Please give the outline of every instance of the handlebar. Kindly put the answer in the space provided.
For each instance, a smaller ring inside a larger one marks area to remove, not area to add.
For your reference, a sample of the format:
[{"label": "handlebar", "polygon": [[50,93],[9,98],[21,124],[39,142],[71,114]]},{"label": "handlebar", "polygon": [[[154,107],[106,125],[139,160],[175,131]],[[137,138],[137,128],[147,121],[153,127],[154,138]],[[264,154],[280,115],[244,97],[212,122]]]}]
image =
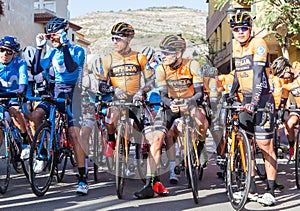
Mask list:
[{"label": "handlebar", "polygon": [[114,101],[105,103],[109,106],[133,106],[137,107],[144,106],[144,105],[143,101],[137,101],[133,103],[134,102],[126,102],[126,100],[118,100]]}]

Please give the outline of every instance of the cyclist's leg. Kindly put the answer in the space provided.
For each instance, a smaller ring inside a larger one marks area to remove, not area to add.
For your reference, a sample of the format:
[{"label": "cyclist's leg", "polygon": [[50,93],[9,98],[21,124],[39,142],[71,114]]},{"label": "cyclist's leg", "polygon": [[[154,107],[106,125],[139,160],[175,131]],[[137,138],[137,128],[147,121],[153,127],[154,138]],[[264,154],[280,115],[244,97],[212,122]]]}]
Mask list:
[{"label": "cyclist's leg", "polygon": [[178,178],[176,175],[174,170],[176,165],[176,149],[175,142],[181,131],[180,130],[181,127],[179,126],[183,123],[180,122],[180,119],[176,119],[178,120],[175,120],[172,126],[168,132],[167,136],[166,141],[167,152],[170,163],[170,183],[175,184],[177,184],[179,179]]},{"label": "cyclist's leg", "polygon": [[[269,118],[265,121],[264,125],[261,126],[263,112],[257,112],[255,116],[255,138],[258,145],[262,152],[265,159],[265,166],[267,177],[267,181],[269,189],[263,196],[263,197],[258,199],[258,202],[269,206],[275,204],[275,197],[274,193],[275,185],[276,174],[277,164],[277,160],[273,145],[274,127],[274,111],[269,113]],[[265,107],[266,102],[272,103],[274,106],[274,101],[273,97],[265,96],[261,96],[260,107]]]},{"label": "cyclist's leg", "polygon": [[155,192],[161,195],[169,194],[169,190],[164,187],[155,174],[157,169],[157,167],[160,161],[160,154],[161,146],[165,137],[167,133],[167,129],[170,128],[174,120],[179,117],[179,114],[173,115],[170,109],[168,109],[164,112],[166,112],[167,119],[166,120],[167,127],[166,129],[163,125],[164,125],[160,116],[161,113],[159,112],[154,123],[154,126],[150,126],[144,130],[145,137],[150,146],[150,151],[147,160],[147,166],[146,183],[144,187],[139,191],[134,194],[138,198],[152,198]]},{"label": "cyclist's leg", "polygon": [[165,137],[165,133],[161,131],[157,130],[158,131],[152,131],[145,134],[145,137],[148,142],[150,146],[150,151],[148,155],[147,162],[147,166],[146,183],[144,187],[139,191],[134,193],[135,196],[140,199],[148,198],[152,198],[154,196],[154,192],[158,192],[162,194],[166,194],[163,192],[167,191],[168,194],[168,190],[165,189],[160,182],[156,182],[157,180],[155,175],[157,167],[157,165],[160,161],[160,150],[163,140]]},{"label": "cyclist's leg", "polygon": [[113,156],[113,152],[115,148],[116,139],[115,138],[115,123],[118,121],[119,111],[117,107],[111,106],[113,107],[109,107],[105,118],[105,125],[107,129],[108,137],[108,142],[105,146],[104,152],[103,152],[106,157],[110,157]]},{"label": "cyclist's leg", "polygon": [[285,124],[288,134],[287,132],[287,136],[289,143],[289,158],[290,160],[293,159],[294,149],[294,145],[296,138],[294,129],[298,123],[299,118],[299,114],[295,113],[290,113],[285,122]]},{"label": "cyclist's leg", "polygon": [[209,124],[207,119],[205,110],[201,107],[193,107],[191,111],[191,117],[195,119],[197,131],[198,133],[198,140],[195,140],[199,142],[198,145],[198,155],[200,159],[201,165],[204,169],[207,166],[208,162],[208,157],[206,149],[206,135]]},{"label": "cyclist's leg", "polygon": [[10,106],[9,111],[9,113],[12,119],[14,124],[19,130],[21,134],[23,144],[27,144],[28,146],[28,136],[27,132],[26,123],[24,118],[22,114],[19,109],[19,106],[12,104],[11,105],[13,106]]}]

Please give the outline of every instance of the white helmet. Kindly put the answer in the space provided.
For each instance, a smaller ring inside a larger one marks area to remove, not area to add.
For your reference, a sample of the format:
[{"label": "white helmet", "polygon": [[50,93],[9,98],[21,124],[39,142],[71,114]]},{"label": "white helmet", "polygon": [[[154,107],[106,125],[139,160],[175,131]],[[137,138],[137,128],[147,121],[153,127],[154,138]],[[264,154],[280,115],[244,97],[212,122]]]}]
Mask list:
[{"label": "white helmet", "polygon": [[148,61],[151,61],[155,55],[155,50],[151,47],[146,47],[142,50],[142,54],[143,54],[147,57]]},{"label": "white helmet", "polygon": [[102,59],[100,55],[96,54],[91,54],[93,55],[88,55],[87,62],[88,65],[88,69],[90,72],[91,70],[93,74],[96,75],[96,76],[100,74],[100,67],[102,63]]},{"label": "white helmet", "polygon": [[31,67],[32,65],[32,64],[34,57],[36,49],[34,47],[30,46],[26,46],[22,51],[22,56],[25,60],[27,64],[28,67]]}]

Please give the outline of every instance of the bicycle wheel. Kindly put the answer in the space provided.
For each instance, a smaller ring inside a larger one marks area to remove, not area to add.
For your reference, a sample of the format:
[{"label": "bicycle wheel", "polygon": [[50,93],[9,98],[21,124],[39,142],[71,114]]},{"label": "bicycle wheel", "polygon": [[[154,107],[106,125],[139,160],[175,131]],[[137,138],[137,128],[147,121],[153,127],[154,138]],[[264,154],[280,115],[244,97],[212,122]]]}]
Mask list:
[{"label": "bicycle wheel", "polygon": [[[6,130],[7,129],[3,134],[4,134],[4,139],[2,140],[0,140],[0,193],[3,194],[6,192],[9,184],[10,178],[11,164],[10,166],[11,160],[11,152],[10,154],[8,150],[5,149],[9,149],[10,145],[10,140],[12,137],[12,135],[10,130],[7,126]],[[1,124],[3,125],[4,121],[3,123],[3,120]]]},{"label": "bicycle wheel", "polygon": [[56,172],[57,181],[60,182],[61,182],[64,176],[67,164],[68,158],[69,157],[71,157],[71,153],[70,155],[71,150],[69,147],[68,135],[65,128],[61,127],[59,133],[58,137],[57,135],[57,139],[59,146],[57,148],[55,164],[56,168]]},{"label": "bicycle wheel", "polygon": [[56,155],[55,148],[55,136],[52,142],[52,146],[50,146],[51,142],[50,137],[51,131],[51,127],[49,122],[45,122],[39,126],[33,139],[32,145],[30,151],[29,165],[31,184],[31,188],[35,195],[39,196],[43,196],[47,191],[50,187],[54,172],[55,158],[55,153]]},{"label": "bicycle wheel", "polygon": [[296,181],[296,185],[299,190],[300,188],[300,154],[299,156],[300,150],[300,132],[298,129],[298,135],[297,140],[295,144],[295,152],[294,150],[295,156],[295,165]]},{"label": "bicycle wheel", "polygon": [[21,164],[20,155],[20,150],[16,143],[12,143],[14,142],[13,138],[12,141],[10,145],[11,158],[11,162],[15,171],[20,174],[21,173],[23,173],[22,162]]},{"label": "bicycle wheel", "polygon": [[117,195],[119,199],[122,199],[123,191],[124,187],[125,173],[126,166],[125,155],[125,140],[124,135],[126,134],[125,131],[125,126],[121,124],[118,129],[118,134],[116,142],[116,176],[115,174],[116,180],[116,189]]},{"label": "bicycle wheel", "polygon": [[260,178],[261,180],[265,180],[267,177],[265,168],[265,164],[263,155],[261,151],[257,145],[256,143],[252,145],[254,154],[255,162],[254,160],[255,166],[255,170],[257,174]]},{"label": "bicycle wheel", "polygon": [[241,210],[244,206],[247,200],[248,195],[250,186],[251,168],[251,151],[247,136],[243,130],[238,130],[235,135],[234,148],[234,154],[228,156],[227,165],[227,186],[228,196],[230,201],[233,208],[237,210]]},{"label": "bicycle wheel", "polygon": [[199,203],[198,196],[198,169],[196,153],[193,144],[193,140],[192,140],[188,129],[186,135],[187,150],[187,154],[188,170],[188,179],[190,186],[191,187],[194,200],[194,201],[197,205]]}]

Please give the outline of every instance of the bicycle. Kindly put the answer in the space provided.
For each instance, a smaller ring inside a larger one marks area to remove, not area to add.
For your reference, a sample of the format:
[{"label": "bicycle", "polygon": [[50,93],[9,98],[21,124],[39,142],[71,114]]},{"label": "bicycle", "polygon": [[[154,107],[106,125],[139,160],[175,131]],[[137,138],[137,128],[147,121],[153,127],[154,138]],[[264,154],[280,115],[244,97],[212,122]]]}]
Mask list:
[{"label": "bicycle", "polygon": [[[263,154],[256,153],[258,148],[254,139],[254,137],[251,141],[251,146],[246,133],[245,130],[240,128],[239,118],[239,114],[245,111],[245,107],[239,104],[225,105],[222,107],[226,109],[227,117],[225,126],[223,134],[225,138],[224,142],[226,145],[227,150],[226,161],[226,187],[228,196],[230,201],[233,208],[237,210],[241,210],[244,206],[247,200],[250,187],[250,179],[251,175],[252,165],[255,165],[257,173],[263,171],[255,160],[258,156]],[[267,115],[271,108],[271,104],[267,104],[265,108],[259,108],[255,110],[255,112],[259,111],[266,112],[263,116],[262,123],[259,125],[264,125],[268,119],[268,115]],[[224,152],[224,146],[221,152]],[[251,157],[253,156],[253,164]]]},{"label": "bicycle", "polygon": [[[293,159],[295,162],[295,173],[296,185],[299,190],[300,188],[300,126],[299,128],[300,123],[300,119],[298,119],[297,130],[297,138],[294,144],[294,148]],[[300,113],[300,109],[296,108],[297,109],[286,109],[287,111],[292,112]]]},{"label": "bicycle", "polygon": [[[194,201],[197,205],[199,203],[198,192],[198,180],[200,173],[199,173],[201,166],[199,158],[198,151],[197,140],[198,134],[195,128],[194,121],[192,121],[189,110],[187,108],[182,114],[182,133],[178,136],[178,141],[182,140],[183,144],[183,153],[180,153],[181,157],[183,154],[184,158],[180,158],[181,161],[178,167],[177,165],[174,170],[176,174],[180,174],[180,171],[185,171],[189,186],[191,188]],[[176,104],[179,108],[182,107],[186,107],[187,104],[180,101]]]},{"label": "bicycle", "polygon": [[92,158],[94,163],[94,179],[96,183],[98,180],[98,174],[97,176],[99,166],[105,165],[104,164],[104,156],[105,158],[105,162],[107,166],[109,171],[113,171],[115,166],[114,162],[114,158],[110,157],[105,157],[103,153],[105,146],[107,138],[107,129],[106,129],[104,124],[104,120],[107,110],[106,99],[108,95],[103,99],[102,94],[97,92],[96,97],[96,103],[97,101],[95,116],[96,123],[94,129],[94,131],[92,139],[92,144],[93,148],[92,150],[93,154]]},{"label": "bicycle", "polygon": [[[2,138],[3,138],[0,142],[0,193],[3,194],[7,191],[10,179],[11,169],[11,163],[18,174],[24,172],[27,179],[29,178],[26,161],[20,159],[21,150],[20,150],[22,146],[21,137],[20,131],[13,125],[13,121],[10,118],[8,112],[9,108],[7,105],[11,98],[0,98],[0,126],[2,131],[3,129]],[[22,96],[18,96],[18,102],[22,109],[26,108],[26,104]],[[21,166],[18,164],[21,163]]]},{"label": "bicycle", "polygon": [[[46,193],[50,186],[55,172],[56,170],[56,174],[58,181],[61,181],[63,177],[66,165],[67,155],[70,156],[70,154],[67,149],[71,146],[68,142],[67,129],[67,120],[65,115],[60,113],[57,109],[56,103],[64,103],[68,114],[72,116],[70,109],[70,100],[63,98],[54,98],[51,96],[46,95],[41,97],[33,97],[29,100],[40,101],[44,101],[50,103],[50,113],[48,119],[44,120],[42,124],[38,127],[35,134],[31,145],[29,161],[29,170],[31,182],[31,187],[34,194],[38,196],[42,196]],[[34,164],[37,162],[44,162],[43,168],[41,172],[34,172]],[[67,137],[64,140],[64,134]]]},{"label": "bicycle", "polygon": [[[140,112],[143,120],[144,114],[144,106],[143,102],[139,101],[135,103],[127,102],[124,100],[118,100],[120,101],[115,101],[107,103],[109,107],[110,106],[114,106],[118,107],[119,111],[120,111],[119,118],[117,125],[117,135],[115,151],[115,163],[116,167],[115,167],[116,189],[117,195],[119,199],[122,199],[124,187],[125,175],[125,171],[127,168],[129,158],[130,134],[130,124],[128,124],[128,107],[136,107],[140,108]],[[136,143],[140,140],[135,140],[137,142]],[[139,144],[136,144],[136,146],[140,145]]]}]

